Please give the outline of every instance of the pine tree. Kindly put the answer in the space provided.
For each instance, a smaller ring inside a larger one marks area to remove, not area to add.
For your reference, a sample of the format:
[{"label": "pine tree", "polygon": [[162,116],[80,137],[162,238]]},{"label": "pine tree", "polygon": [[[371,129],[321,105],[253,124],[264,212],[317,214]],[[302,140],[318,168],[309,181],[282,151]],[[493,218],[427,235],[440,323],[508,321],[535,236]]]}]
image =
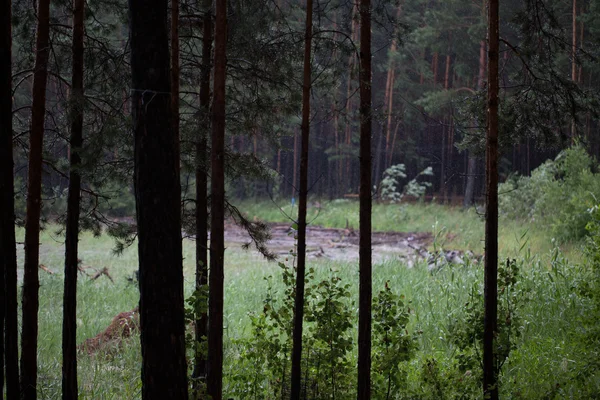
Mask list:
[{"label": "pine tree", "polygon": [[168,0],[154,0],[150,2],[139,0],[129,0],[130,18],[133,128],[135,141],[135,189],[138,235],[142,364],[142,399],[188,399],[185,348],[182,252],[180,209],[180,191],[178,159],[178,148],[174,139],[172,120],[169,48],[169,32],[167,20]]}]

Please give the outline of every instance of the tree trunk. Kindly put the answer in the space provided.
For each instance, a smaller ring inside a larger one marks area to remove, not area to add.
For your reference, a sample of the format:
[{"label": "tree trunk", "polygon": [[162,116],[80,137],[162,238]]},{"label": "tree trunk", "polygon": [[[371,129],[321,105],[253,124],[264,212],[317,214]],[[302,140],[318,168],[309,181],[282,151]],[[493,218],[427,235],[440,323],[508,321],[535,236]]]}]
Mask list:
[{"label": "tree trunk", "polygon": [[[351,148],[352,138],[352,97],[352,83],[355,58],[355,54],[350,54],[348,62],[348,77],[347,86],[345,120],[346,118],[345,133],[345,145],[346,145],[344,158],[345,164],[345,168],[339,181],[347,183],[345,185],[342,183],[343,193],[346,193],[350,189],[353,191],[351,171],[351,164],[352,158],[349,153]],[[357,8],[353,3],[352,8],[351,38],[356,44],[358,35],[356,24],[356,12]]]},{"label": "tree trunk", "polygon": [[[477,159],[470,150],[468,153],[467,176],[467,182],[465,191],[464,202],[463,204],[465,208],[471,207],[474,203],[475,197],[475,181],[477,166]],[[478,91],[483,89],[485,73],[485,52],[486,44],[485,40],[480,40],[480,54],[479,71],[477,83]]]},{"label": "tree trunk", "polygon": [[[572,53],[571,55],[572,59],[571,63],[572,65],[571,78],[574,83],[577,83],[576,57],[577,53],[577,0],[572,0]],[[571,143],[574,144],[576,140],[577,132],[576,121],[574,116],[571,125]]]},{"label": "tree trunk", "polygon": [[[388,60],[388,70],[386,82],[386,90],[384,98],[384,106],[386,109],[387,114],[386,135],[385,156],[381,157],[378,153],[378,165],[383,157],[384,160],[389,160],[384,167],[386,168],[391,166],[393,155],[390,151],[391,140],[393,101],[393,95],[395,75],[395,63],[393,58],[397,49],[397,42],[396,38],[398,33],[398,29],[394,29],[394,36],[390,48]],[[396,11],[396,23],[400,18],[403,5],[399,4]]]},{"label": "tree trunk", "polygon": [[[2,315],[0,319],[3,325],[0,330],[3,334],[0,338],[0,345],[3,353],[0,357],[0,372],[3,387],[4,382],[4,372],[6,377],[6,395],[8,400],[19,398],[18,349],[17,339],[18,329],[17,314],[18,310],[17,299],[17,266],[15,232],[14,199],[13,153],[12,136],[12,78],[11,71],[12,49],[11,20],[11,1],[3,1],[0,13],[0,24],[3,28],[0,49],[0,211],[2,215],[0,227],[1,279],[2,302],[0,303]],[[0,386],[0,393],[4,388]]]},{"label": "tree trunk", "polygon": [[32,93],[32,113],[31,120],[27,199],[27,212],[25,226],[25,251],[24,274],[22,297],[22,322],[21,345],[21,395],[24,400],[34,400],[37,396],[37,350],[39,295],[39,279],[38,275],[39,255],[39,241],[41,202],[42,152],[44,129],[46,90],[49,53],[49,13],[50,5],[49,0],[38,0],[37,17],[36,57],[34,69],[34,79]]},{"label": "tree trunk", "polygon": [[[212,0],[204,0],[203,31],[203,42],[200,89],[200,132],[196,152],[197,161],[196,168],[196,279],[196,291],[204,290],[208,283],[208,217],[207,206],[208,192],[207,188],[208,178],[207,170],[208,166],[208,136],[210,125],[210,83],[212,40],[213,27],[212,22]],[[205,311],[195,322],[195,352],[194,369],[192,375],[194,382],[194,388],[198,388],[198,379],[206,379],[207,368],[206,355],[202,353],[201,349],[208,333],[208,316]]]},{"label": "tree trunk", "polygon": [[371,390],[370,374],[371,368],[371,312],[372,294],[371,235],[371,211],[372,207],[371,188],[371,136],[372,132],[371,85],[371,5],[370,0],[361,0],[360,7],[361,34],[360,39],[360,115],[361,119],[360,134],[360,209],[359,214],[360,222],[359,233],[359,302],[358,343],[358,385],[357,398],[360,400],[371,399]]},{"label": "tree trunk", "polygon": [[133,129],[135,141],[134,157],[135,161],[134,177],[138,231],[142,365],[142,399],[187,399],[187,367],[185,357],[183,279],[180,204],[180,187],[177,148],[173,140],[169,51],[168,8],[168,0],[129,0],[131,51]]},{"label": "tree trunk", "polygon": [[488,57],[488,86],[487,107],[488,111],[487,120],[487,166],[486,171],[487,193],[486,222],[485,226],[484,301],[485,314],[484,329],[484,353],[483,357],[484,379],[483,385],[484,397],[493,400],[498,400],[498,386],[496,364],[496,357],[494,353],[494,339],[497,333],[497,273],[498,251],[498,101],[499,81],[498,77],[499,29],[499,0],[489,0],[488,23],[488,36],[489,40]]},{"label": "tree trunk", "polygon": [[225,104],[226,62],[227,22],[227,0],[216,0],[215,41],[214,64],[214,79],[212,115],[212,142],[211,163],[212,167],[211,182],[212,193],[211,198],[211,234],[209,288],[209,311],[208,356],[209,365],[207,381],[208,393],[212,400],[222,400],[223,358],[223,307],[224,291],[223,287],[224,275],[224,203],[225,199],[224,176],[224,170]]},{"label": "tree trunk", "polygon": [[171,0],[171,57],[171,98],[172,120],[173,137],[175,141],[175,145],[177,150],[175,164],[178,170],[180,167],[180,135],[179,104],[180,68],[179,55],[180,51],[179,47],[179,0]]},{"label": "tree trunk", "polygon": [[313,4],[312,0],[306,0],[305,46],[304,53],[303,80],[301,142],[300,175],[298,221],[298,256],[294,310],[294,318],[291,379],[291,400],[299,400],[301,392],[301,368],[304,296],[306,257],[306,233],[307,225],[306,221],[308,188],[308,154],[310,127],[310,102],[311,80],[311,54],[312,32],[312,14]]},{"label": "tree trunk", "polygon": [[65,270],[63,308],[63,331],[62,346],[63,356],[62,379],[62,398],[76,400],[78,396],[77,371],[76,315],[77,299],[78,245],[80,202],[81,176],[79,170],[81,163],[80,151],[83,143],[83,118],[84,88],[83,84],[84,70],[84,0],[73,0],[73,11],[72,78],[70,101],[71,134],[70,145],[70,167],[67,212],[65,251]]},{"label": "tree trunk", "polygon": [[4,391],[4,376],[6,376],[6,395],[8,400],[19,399],[18,357],[17,338],[18,333],[17,316],[17,269],[14,206],[14,191],[12,127],[12,76],[11,72],[12,48],[11,15],[11,0],[2,1],[0,12],[0,24],[2,28],[0,42],[0,214],[0,312],[0,394]]}]

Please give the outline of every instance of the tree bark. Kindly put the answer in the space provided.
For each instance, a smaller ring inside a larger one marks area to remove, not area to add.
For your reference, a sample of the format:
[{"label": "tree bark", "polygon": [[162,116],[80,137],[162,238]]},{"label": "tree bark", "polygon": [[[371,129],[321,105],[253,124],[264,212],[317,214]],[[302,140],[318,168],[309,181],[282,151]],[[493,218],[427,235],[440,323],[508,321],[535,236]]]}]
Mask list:
[{"label": "tree bark", "polygon": [[[469,150],[467,169],[467,182],[465,191],[464,202],[463,204],[465,208],[471,207],[474,203],[475,185],[475,179],[477,167],[477,159]],[[485,40],[480,40],[480,51],[479,72],[477,82],[478,90],[482,90],[484,85],[485,69],[485,54],[486,44]]]},{"label": "tree bark", "polygon": [[42,148],[43,142],[48,61],[49,57],[49,18],[50,0],[38,0],[37,17],[36,58],[34,68],[34,79],[32,93],[32,109],[30,139],[30,147],[28,171],[27,208],[25,227],[25,251],[24,274],[22,297],[22,322],[21,345],[21,395],[24,400],[34,400],[37,395],[37,342],[38,330],[39,286],[38,268],[39,262],[39,241],[41,202]]},{"label": "tree bark", "polygon": [[[571,78],[574,83],[577,83],[577,71],[576,69],[577,65],[576,61],[577,49],[577,0],[573,0],[572,3],[572,51],[571,58],[572,56],[571,65],[572,69],[571,74]],[[571,143],[574,144],[576,140],[577,132],[576,121],[574,117],[571,124]]]},{"label": "tree bark", "polygon": [[224,176],[224,170],[225,104],[227,21],[227,0],[216,0],[215,37],[214,68],[214,78],[212,116],[211,186],[212,190],[211,199],[211,234],[209,288],[209,311],[208,356],[209,366],[207,380],[208,393],[212,400],[222,400],[223,358],[223,307],[224,291],[223,287],[224,275],[224,203],[225,199]]},{"label": "tree bark", "polygon": [[72,78],[70,101],[71,134],[70,143],[70,164],[65,247],[65,270],[63,308],[63,328],[62,349],[63,355],[62,378],[62,398],[76,400],[78,396],[77,371],[76,315],[77,299],[78,246],[81,178],[79,170],[81,163],[80,151],[83,143],[83,116],[84,88],[83,84],[84,70],[84,0],[73,0],[73,11]]},{"label": "tree bark", "polygon": [[488,54],[487,135],[487,166],[486,170],[487,194],[486,220],[485,229],[484,298],[485,317],[484,326],[484,349],[483,354],[484,380],[483,384],[484,397],[493,400],[498,399],[498,386],[496,364],[496,357],[494,353],[494,342],[497,332],[497,273],[498,251],[498,101],[499,81],[498,77],[499,29],[499,0],[489,0],[488,19],[488,33],[489,43]]},{"label": "tree bark", "polygon": [[8,400],[19,399],[18,349],[17,338],[18,333],[17,316],[18,309],[17,302],[17,266],[15,232],[14,201],[14,182],[13,167],[14,169],[12,134],[12,85],[11,62],[12,58],[11,1],[7,0],[1,2],[0,15],[0,24],[2,28],[0,42],[0,211],[1,215],[0,222],[0,341],[0,394],[3,390],[6,382],[6,395]]},{"label": "tree bark", "polygon": [[301,392],[301,368],[304,304],[306,253],[306,236],[307,224],[306,220],[308,188],[308,165],[310,122],[311,62],[312,26],[313,0],[306,0],[306,22],[305,29],[303,77],[301,141],[300,170],[298,224],[298,259],[296,275],[296,285],[294,309],[294,316],[291,381],[291,400],[299,400]]},{"label": "tree bark", "polygon": [[179,152],[180,142],[179,97],[180,75],[180,67],[179,56],[180,52],[179,39],[179,0],[171,0],[171,74],[171,93],[172,123],[173,135],[175,142],[177,158],[175,162],[176,168],[180,169],[180,159]]},{"label": "tree bark", "polygon": [[[204,0],[203,31],[203,42],[200,89],[200,130],[196,152],[197,161],[196,168],[196,285],[196,292],[207,288],[208,280],[208,195],[207,185],[208,181],[207,167],[208,147],[208,136],[210,125],[210,84],[212,41],[213,28],[212,23],[212,0]],[[205,342],[208,331],[208,315],[205,311],[195,322],[195,352],[194,369],[191,377],[195,379],[193,387],[197,388],[198,379],[206,379],[207,366],[206,355],[201,352],[201,343]]]},{"label": "tree bark", "polygon": [[371,172],[372,168],[371,151],[372,118],[371,99],[371,5],[370,0],[360,0],[360,34],[360,116],[361,120],[360,133],[360,187],[359,191],[360,205],[359,217],[360,221],[359,254],[359,302],[358,343],[358,385],[357,398],[360,400],[371,399],[371,383],[370,379],[371,365],[371,305],[372,301],[371,228],[371,212],[372,208],[371,187]]},{"label": "tree bark", "polygon": [[142,350],[142,399],[187,399],[187,367],[185,357],[183,279],[180,207],[180,188],[177,147],[173,138],[169,51],[168,0],[129,0],[130,21],[133,121],[135,144],[134,152],[135,166],[134,170],[139,259],[141,344]]}]

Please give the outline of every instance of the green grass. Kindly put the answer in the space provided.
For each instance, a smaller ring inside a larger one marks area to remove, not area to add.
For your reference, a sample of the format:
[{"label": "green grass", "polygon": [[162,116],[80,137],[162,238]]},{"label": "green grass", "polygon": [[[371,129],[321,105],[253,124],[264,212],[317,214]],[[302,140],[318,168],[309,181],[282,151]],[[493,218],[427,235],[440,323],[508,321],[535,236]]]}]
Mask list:
[{"label": "green grass", "polygon": [[[504,397],[542,398],[544,393],[552,393],[555,384],[560,381],[564,396],[577,398],[577,386],[572,382],[585,361],[586,350],[576,338],[586,307],[585,300],[576,293],[577,283],[585,279],[585,271],[550,252],[553,245],[546,233],[531,229],[527,234],[528,241],[521,253],[524,277],[520,284],[530,292],[521,314],[523,325],[519,345],[505,366],[501,378]],[[461,313],[472,286],[481,287],[483,273],[481,265],[447,268],[436,274],[429,273],[424,265],[408,268],[397,262],[388,261],[373,267],[373,293],[377,294],[388,280],[395,293],[402,293],[411,304],[413,315],[408,329],[419,332],[419,352],[409,367],[409,390],[416,394],[423,390],[420,372],[426,360],[435,358],[443,368],[449,368],[455,349],[448,339],[448,328],[452,320]],[[81,235],[80,254],[83,264],[99,268],[107,267],[115,281],[114,285],[104,276],[93,282],[80,274],[78,286],[78,344],[104,330],[116,314],[136,307],[139,295],[136,287],[126,280],[137,267],[137,247],[128,248],[120,257],[112,254],[113,241],[105,235],[98,238],[86,233]],[[272,274],[275,290],[280,289],[280,270],[276,263],[268,263],[255,254],[232,246],[226,252],[225,291],[225,341],[226,373],[233,373],[239,350],[232,340],[250,335],[248,312],[261,310],[268,284],[264,278]],[[56,273],[52,276],[40,270],[39,398],[60,399],[62,298],[64,245],[52,226],[41,235],[40,262]],[[435,205],[417,204],[404,207],[389,205],[374,205],[374,230],[441,231],[446,248],[467,248],[482,253],[483,223],[475,212]],[[81,399],[138,399],[141,394],[139,337],[133,337],[118,351],[105,355],[79,354],[78,368]],[[335,227],[358,226],[356,202],[340,201],[322,204],[320,212],[310,208],[309,217],[314,224]],[[326,279],[334,270],[348,283],[356,304],[358,297],[358,263],[309,261],[316,271],[316,280]],[[524,242],[523,234],[528,228],[513,222],[503,221],[501,225],[501,249],[503,258],[516,255]],[[246,203],[239,207],[253,217],[284,221],[277,208]],[[187,294],[193,289],[194,243],[186,239],[184,243],[184,267]],[[597,376],[593,374],[588,383],[600,386]],[[574,245],[569,253],[578,258]],[[22,241],[23,231],[18,229],[18,240]],[[21,246],[19,253],[20,263],[23,256]]]}]

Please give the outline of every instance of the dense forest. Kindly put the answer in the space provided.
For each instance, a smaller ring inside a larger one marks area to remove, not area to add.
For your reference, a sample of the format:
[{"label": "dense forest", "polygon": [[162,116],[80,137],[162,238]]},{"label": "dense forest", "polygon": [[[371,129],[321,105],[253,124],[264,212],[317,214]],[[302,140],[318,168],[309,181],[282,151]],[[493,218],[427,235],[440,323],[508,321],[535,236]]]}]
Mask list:
[{"label": "dense forest", "polygon": [[226,399],[338,399],[595,398],[600,395],[600,113],[600,29],[598,0],[447,1],[401,0],[181,0],[36,0],[0,0],[0,245],[0,395],[7,399],[61,398]]}]

